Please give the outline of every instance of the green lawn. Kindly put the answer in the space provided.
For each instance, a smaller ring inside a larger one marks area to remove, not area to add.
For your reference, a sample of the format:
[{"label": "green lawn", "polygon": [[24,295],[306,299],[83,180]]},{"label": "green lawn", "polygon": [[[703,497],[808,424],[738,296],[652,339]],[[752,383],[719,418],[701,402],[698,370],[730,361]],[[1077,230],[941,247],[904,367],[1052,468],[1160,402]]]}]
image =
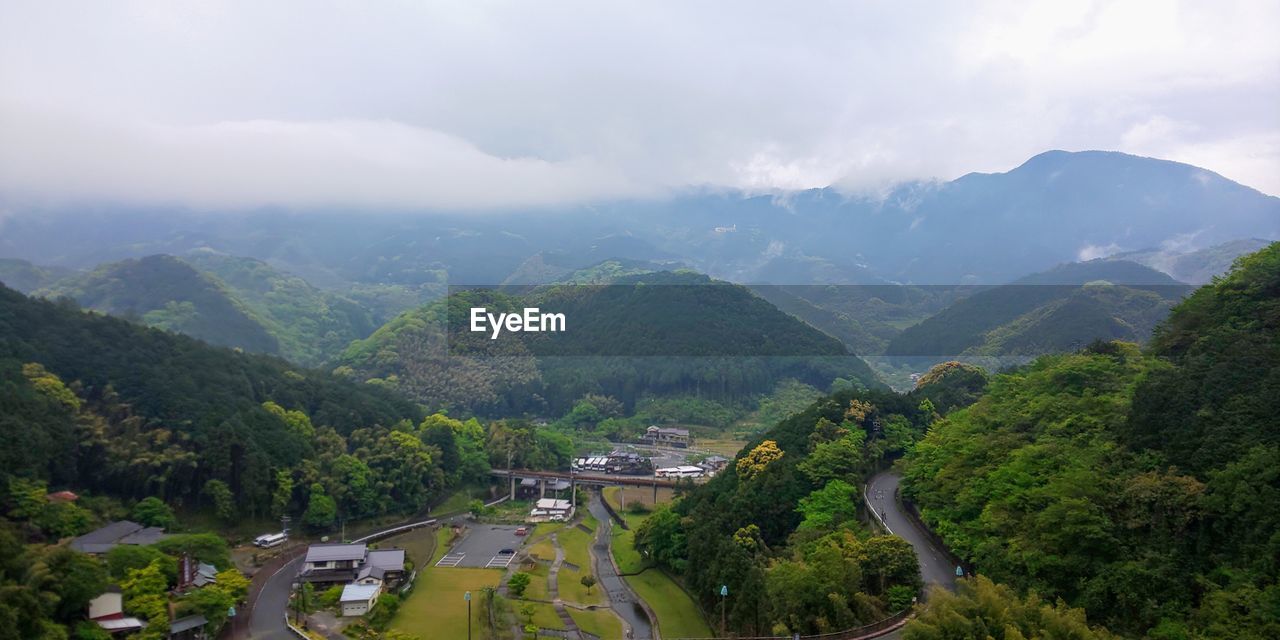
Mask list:
[{"label": "green lawn", "polygon": [[[572,526],[557,533],[557,538],[560,544],[564,548],[566,561],[585,568],[589,567],[590,561],[588,550],[594,535],[576,527]],[[588,517],[584,524],[593,531],[596,525],[594,518]]]},{"label": "green lawn", "polygon": [[534,538],[562,530],[566,525],[566,523],[560,522],[543,522],[535,525],[529,535],[529,537]]},{"label": "green lawn", "polygon": [[425,527],[379,541],[375,545],[382,548],[405,548],[408,559],[413,562],[418,569],[428,566],[435,556],[435,551],[440,545],[438,533]]},{"label": "green lawn", "polygon": [[525,598],[540,600],[550,600],[548,583],[549,571],[549,567],[541,564],[535,564],[533,568],[529,569],[520,569],[530,574],[531,580],[529,585],[524,593]]},{"label": "green lawn", "polygon": [[527,551],[530,556],[549,561],[553,561],[556,555],[551,540],[548,538],[530,546]]},{"label": "green lawn", "polygon": [[453,638],[466,637],[467,627],[467,605],[463,594],[469,590],[472,594],[472,629],[477,632],[487,624],[487,615],[482,600],[481,589],[487,586],[496,588],[501,574],[498,570],[488,569],[438,568],[434,566],[419,573],[414,589],[404,602],[391,624],[392,628],[423,638]]},{"label": "green lawn", "polygon": [[591,574],[591,568],[584,565],[581,571],[575,571],[562,566],[558,574],[558,587],[560,597],[564,600],[584,605],[603,604],[602,589],[597,585],[592,587],[589,594],[587,589],[581,582],[582,576]]},{"label": "green lawn", "polygon": [[657,616],[660,635],[665,638],[696,638],[711,637],[713,633],[706,623],[693,600],[671,579],[655,568],[635,576],[623,578],[651,608]]},{"label": "green lawn", "polygon": [[621,621],[611,610],[604,608],[593,610],[577,610],[571,607],[568,610],[569,615],[582,630],[602,638],[623,638],[623,626]]},{"label": "green lawn", "polygon": [[529,602],[520,600],[512,600],[511,605],[522,625],[526,619],[522,612],[525,607],[533,608],[532,623],[541,628],[561,630],[567,628],[555,611],[552,604]]}]

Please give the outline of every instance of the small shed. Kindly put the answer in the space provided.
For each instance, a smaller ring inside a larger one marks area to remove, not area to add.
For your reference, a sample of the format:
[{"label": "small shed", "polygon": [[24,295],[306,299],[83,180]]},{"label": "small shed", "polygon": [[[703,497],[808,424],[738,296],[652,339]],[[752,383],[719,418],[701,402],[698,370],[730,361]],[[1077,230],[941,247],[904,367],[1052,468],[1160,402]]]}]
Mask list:
[{"label": "small shed", "polygon": [[359,616],[367,614],[375,606],[377,598],[381,590],[381,583],[376,584],[349,584],[344,587],[340,599],[340,608],[343,616]]}]

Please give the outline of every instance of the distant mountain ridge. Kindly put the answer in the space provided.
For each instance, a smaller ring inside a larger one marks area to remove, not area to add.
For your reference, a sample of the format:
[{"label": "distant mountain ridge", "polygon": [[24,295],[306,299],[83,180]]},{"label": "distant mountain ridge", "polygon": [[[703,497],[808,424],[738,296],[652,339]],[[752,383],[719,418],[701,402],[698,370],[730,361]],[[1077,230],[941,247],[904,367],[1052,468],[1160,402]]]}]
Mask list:
[{"label": "distant mountain ridge", "polygon": [[93,271],[67,275],[31,292],[35,295],[48,298],[69,297],[84,307],[201,339],[213,344],[244,349],[251,352],[278,355],[302,365],[314,366],[341,352],[351,341],[367,336],[375,327],[368,311],[352,299],[317,289],[300,278],[279,271],[259,260],[225,255],[209,251],[196,251],[181,257],[158,255],[101,265]]},{"label": "distant mountain ridge", "polygon": [[1163,272],[1180,281],[1197,285],[1207,284],[1215,277],[1226,273],[1236,259],[1244,255],[1256,252],[1269,245],[1268,241],[1255,238],[1232,241],[1198,250],[1186,251],[1159,249],[1125,252],[1112,255],[1108,259],[1136,262]]},{"label": "distant mountain ridge", "polygon": [[928,319],[905,330],[890,341],[885,352],[888,356],[926,356],[942,358],[963,355],[1029,355],[1078,349],[1096,339],[1144,342],[1172,306],[1192,288],[1153,269],[1128,261],[1096,260],[1088,262],[1065,264],[1045,272],[1024,277],[1011,284],[985,289],[959,300]]},{"label": "distant mountain ridge", "polygon": [[99,207],[92,211],[16,210],[6,218],[0,254],[80,269],[106,261],[157,253],[180,255],[201,248],[254,257],[337,291],[357,283],[415,287],[445,284],[536,283],[611,257],[685,266],[726,281],[757,284],[1002,284],[1060,263],[1148,247],[1171,246],[1191,238],[1201,248],[1245,238],[1280,239],[1280,200],[1201,168],[1180,163],[1103,151],[1048,151],[1004,173],[972,173],[952,181],[909,181],[877,195],[850,195],[831,188],[763,195],[730,190],[688,189],[660,199],[611,201],[578,206],[538,207],[484,213],[437,211],[406,214],[331,211],[286,213],[276,210],[210,216],[176,214],[171,210]]}]

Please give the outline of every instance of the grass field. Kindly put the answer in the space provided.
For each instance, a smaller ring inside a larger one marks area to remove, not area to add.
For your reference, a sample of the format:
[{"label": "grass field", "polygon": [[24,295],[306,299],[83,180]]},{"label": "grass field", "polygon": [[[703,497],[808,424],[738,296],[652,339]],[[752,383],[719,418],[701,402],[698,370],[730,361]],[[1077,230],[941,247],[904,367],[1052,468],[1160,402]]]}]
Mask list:
[{"label": "grass field", "polygon": [[405,549],[408,559],[413,562],[418,569],[428,566],[435,556],[435,549],[440,546],[438,532],[425,527],[378,541],[375,546],[382,548],[392,548],[396,547]]},{"label": "grass field", "polygon": [[659,488],[657,494],[657,501],[654,500],[654,493],[651,488],[639,487],[627,487],[624,492],[623,487],[608,487],[603,490],[604,497],[615,510],[623,511],[623,498],[625,498],[625,505],[631,505],[637,503],[643,504],[651,508],[657,504],[663,504],[670,503],[674,497],[674,490],[669,488]]},{"label": "grass field", "polygon": [[532,623],[541,628],[561,630],[567,628],[555,611],[553,605],[545,603],[529,602],[521,600],[511,600],[512,608],[521,624],[524,624],[527,619],[522,610],[529,609],[532,613]]},{"label": "grass field", "polygon": [[[582,576],[592,574],[591,561],[589,549],[595,534],[589,534],[574,526],[565,529],[557,533],[557,538],[564,550],[565,561],[580,568],[576,571],[562,565],[558,578],[558,586],[560,597],[568,601],[590,605],[604,602],[601,589],[594,587],[589,591],[581,582]],[[594,530],[598,523],[589,515],[582,524]]]},{"label": "grass field", "polygon": [[530,546],[527,551],[530,556],[549,561],[553,561],[555,557],[555,552],[551,540],[548,538]]},{"label": "grass field", "polygon": [[711,451],[731,459],[745,446],[746,440],[722,438],[720,439],[698,439],[694,446],[699,449],[703,449]]},{"label": "grass field", "polygon": [[473,631],[479,631],[487,621],[487,615],[482,600],[481,588],[496,587],[501,575],[500,571],[488,569],[438,568],[433,566],[419,573],[414,589],[404,602],[391,624],[392,628],[423,638],[452,638],[467,637],[467,605],[463,594],[469,590],[472,594],[471,606]]},{"label": "grass field", "polygon": [[550,600],[548,583],[549,569],[548,565],[536,564],[531,567],[522,567],[520,570],[530,574],[531,580],[529,585],[524,593],[524,598],[539,600]]},{"label": "grass field", "polygon": [[592,610],[577,610],[570,607],[568,611],[570,616],[581,629],[602,638],[623,638],[623,628],[621,620],[607,608]]},{"label": "grass field", "polygon": [[650,606],[657,616],[660,636],[668,638],[692,638],[711,637],[713,633],[706,623],[693,600],[670,578],[656,569],[652,569],[637,575],[624,578],[642,599]]}]

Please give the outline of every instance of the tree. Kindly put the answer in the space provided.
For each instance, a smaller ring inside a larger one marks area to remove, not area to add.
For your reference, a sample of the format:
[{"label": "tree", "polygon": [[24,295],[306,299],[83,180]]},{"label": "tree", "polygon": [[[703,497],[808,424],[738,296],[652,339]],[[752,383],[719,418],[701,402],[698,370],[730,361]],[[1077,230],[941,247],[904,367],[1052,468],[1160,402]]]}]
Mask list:
[{"label": "tree", "polygon": [[156,497],[152,496],[139,501],[134,507],[131,513],[132,519],[147,526],[170,528],[177,523],[172,509],[163,501]]},{"label": "tree", "polygon": [[588,574],[581,577],[580,582],[583,586],[587,588],[588,594],[590,594],[592,589],[595,585],[597,581],[594,576]]},{"label": "tree", "polygon": [[211,479],[204,484],[203,494],[212,501],[216,516],[225,522],[233,522],[236,518],[236,512],[234,496],[230,488],[223,480]]},{"label": "tree", "polygon": [[784,453],[778,446],[776,440],[766,440],[754,448],[745,456],[737,461],[736,470],[741,479],[749,479],[758,475],[771,463],[782,458]]},{"label": "tree", "polygon": [[822,530],[834,528],[844,522],[853,520],[857,516],[858,492],[856,487],[842,480],[829,481],[823,488],[816,490],[806,497],[800,500],[798,509],[804,517],[799,528]]},{"label": "tree", "polygon": [[1089,627],[1083,610],[1068,607],[1060,602],[1050,605],[1033,594],[1021,598],[1008,586],[995,584],[987,577],[980,575],[974,578],[960,580],[955,594],[940,589],[931,594],[929,604],[904,628],[904,639],[909,640],[946,640],[971,638],[975,640],[1019,640],[1048,637],[1082,640],[1111,640],[1117,637],[1104,629]]},{"label": "tree", "polygon": [[282,469],[276,472],[275,481],[275,485],[272,494],[272,503],[271,510],[273,516],[278,518],[288,513],[292,498],[294,483],[292,472],[287,469]]},{"label": "tree", "polygon": [[337,509],[335,501],[325,494],[323,486],[315,482],[311,487],[308,507],[303,517],[304,524],[314,530],[318,531],[330,529],[337,518]]},{"label": "tree", "polygon": [[530,574],[523,572],[516,572],[508,579],[508,590],[515,598],[521,598],[531,582],[531,578]]}]

